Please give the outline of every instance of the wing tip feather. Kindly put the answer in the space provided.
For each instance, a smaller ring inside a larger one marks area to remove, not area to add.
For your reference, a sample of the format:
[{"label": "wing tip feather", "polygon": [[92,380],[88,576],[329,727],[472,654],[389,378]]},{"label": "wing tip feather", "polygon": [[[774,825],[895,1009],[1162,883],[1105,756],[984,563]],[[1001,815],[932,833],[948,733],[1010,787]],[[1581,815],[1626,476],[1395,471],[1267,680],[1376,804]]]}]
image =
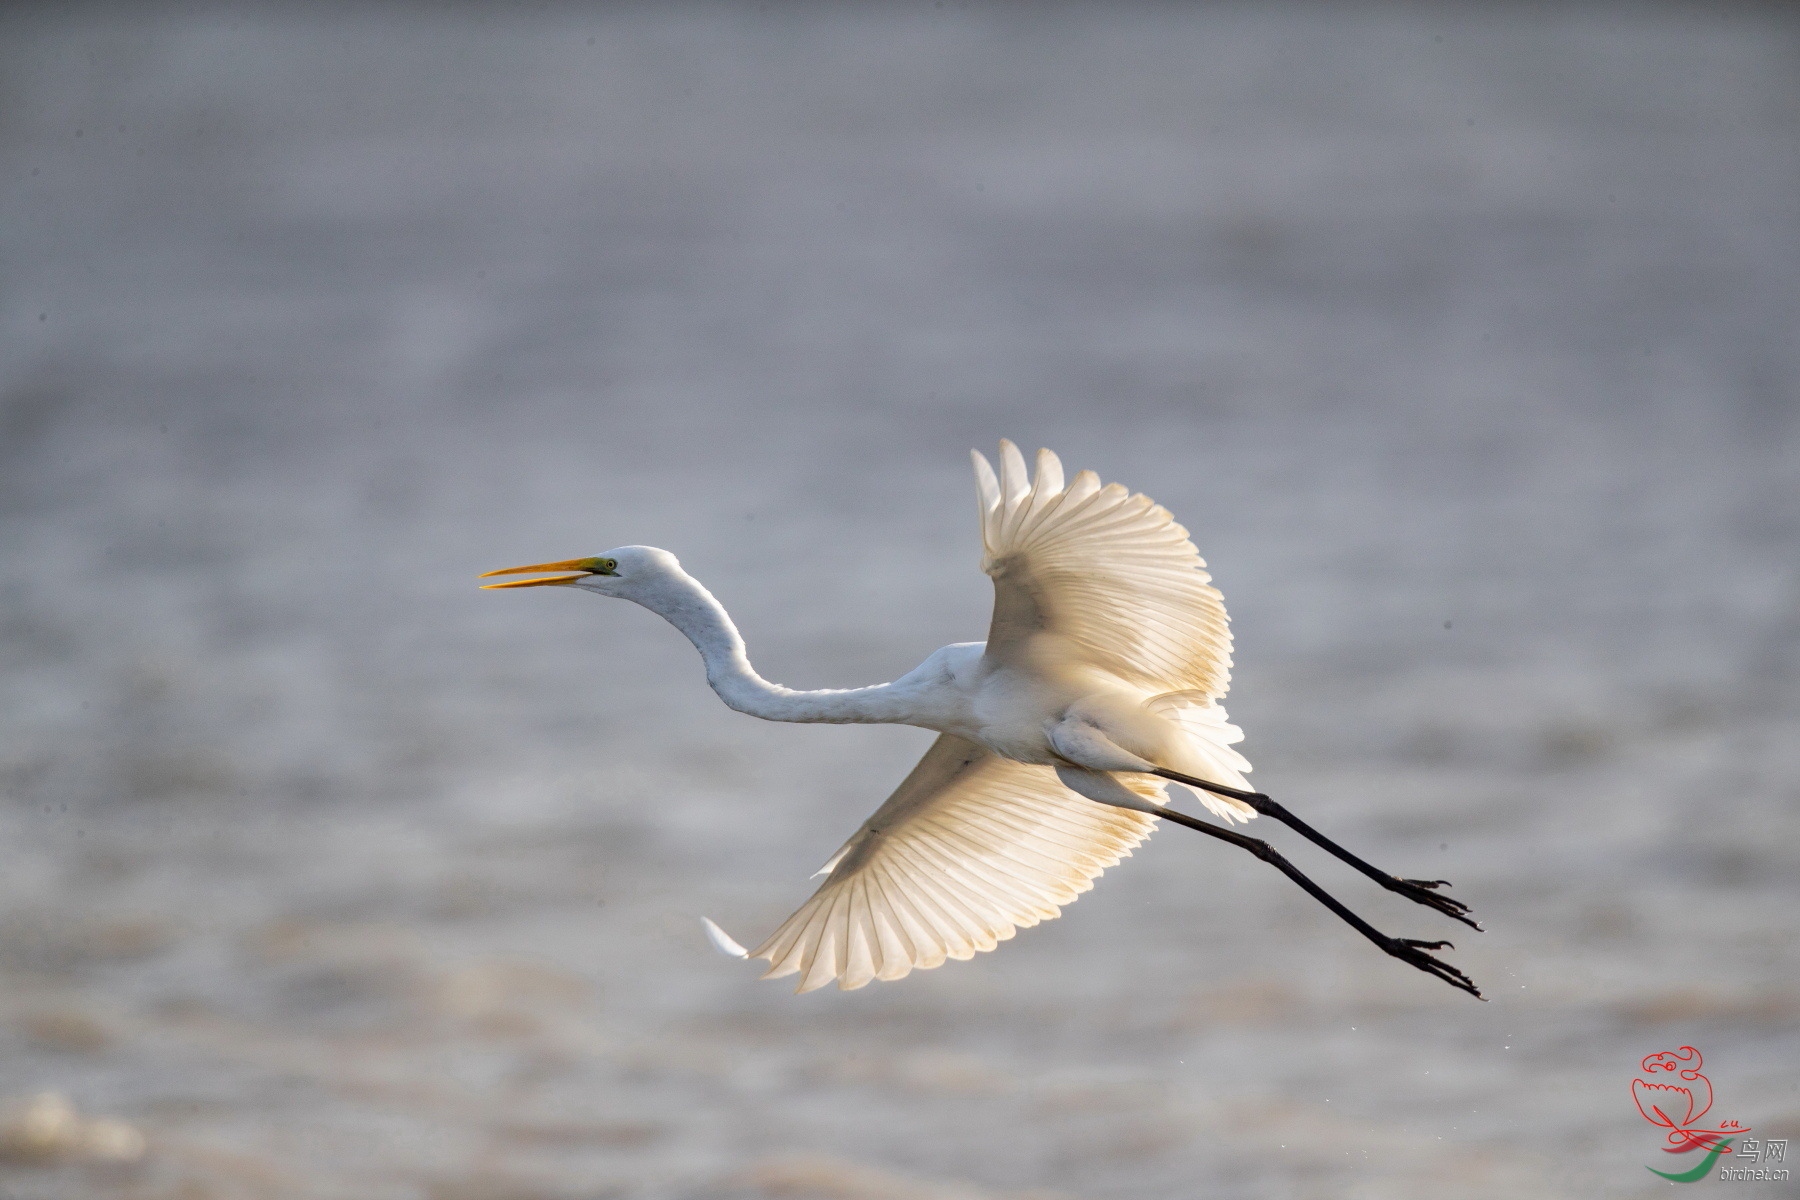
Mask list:
[{"label": "wing tip feather", "polygon": [[740,960],[749,958],[749,952],[709,917],[702,916],[701,921],[706,934],[713,947],[726,956]]}]

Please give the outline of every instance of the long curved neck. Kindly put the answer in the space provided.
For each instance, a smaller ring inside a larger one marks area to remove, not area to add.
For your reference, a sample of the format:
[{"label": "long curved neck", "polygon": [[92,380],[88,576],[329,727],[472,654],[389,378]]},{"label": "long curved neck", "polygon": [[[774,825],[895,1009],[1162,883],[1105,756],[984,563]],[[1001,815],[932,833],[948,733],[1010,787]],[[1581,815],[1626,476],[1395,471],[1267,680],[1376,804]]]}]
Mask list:
[{"label": "long curved neck", "polygon": [[703,658],[711,687],[730,708],[766,720],[790,722],[866,723],[907,723],[911,707],[890,683],[855,689],[802,691],[766,682],[751,666],[744,641],[722,605],[698,580],[680,571],[636,600],[671,623],[691,641]]}]

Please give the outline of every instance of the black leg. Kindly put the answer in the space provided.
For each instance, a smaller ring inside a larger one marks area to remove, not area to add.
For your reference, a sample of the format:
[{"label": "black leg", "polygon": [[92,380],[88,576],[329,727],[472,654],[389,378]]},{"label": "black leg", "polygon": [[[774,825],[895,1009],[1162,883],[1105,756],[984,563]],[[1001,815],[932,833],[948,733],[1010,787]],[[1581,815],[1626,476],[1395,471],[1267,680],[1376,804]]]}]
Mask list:
[{"label": "black leg", "polygon": [[1406,879],[1383,872],[1341,847],[1266,795],[1258,792],[1247,792],[1159,768],[1154,773],[1161,777],[1243,801],[1260,813],[1281,822],[1391,891],[1432,908],[1479,931],[1483,928],[1470,916],[1468,907],[1458,900],[1434,889],[1450,886],[1448,881]]},{"label": "black leg", "polygon": [[1345,907],[1296,868],[1266,842],[1209,823],[1158,805],[1156,815],[1238,846],[1277,868],[1343,920],[1387,953],[1485,1001],[1476,985],[1457,968],[1429,955],[1424,951],[1455,947],[1447,941],[1428,942],[1411,939],[1392,938],[1379,932]]}]

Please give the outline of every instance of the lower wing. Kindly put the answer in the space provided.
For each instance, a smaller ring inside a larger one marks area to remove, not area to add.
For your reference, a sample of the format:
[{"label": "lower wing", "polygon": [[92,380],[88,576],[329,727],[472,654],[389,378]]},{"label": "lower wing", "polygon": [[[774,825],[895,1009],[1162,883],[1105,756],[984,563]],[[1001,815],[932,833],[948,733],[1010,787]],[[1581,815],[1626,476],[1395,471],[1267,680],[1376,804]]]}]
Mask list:
[{"label": "lower wing", "polygon": [[908,777],[832,860],[828,876],[816,893],[749,956],[769,960],[765,979],[800,973],[800,993],[834,982],[847,991],[992,949],[1020,928],[1051,919],[1153,831],[1157,819],[1147,814],[1093,803],[1064,788],[1051,768],[1001,758],[976,743],[947,734],[940,736]]}]

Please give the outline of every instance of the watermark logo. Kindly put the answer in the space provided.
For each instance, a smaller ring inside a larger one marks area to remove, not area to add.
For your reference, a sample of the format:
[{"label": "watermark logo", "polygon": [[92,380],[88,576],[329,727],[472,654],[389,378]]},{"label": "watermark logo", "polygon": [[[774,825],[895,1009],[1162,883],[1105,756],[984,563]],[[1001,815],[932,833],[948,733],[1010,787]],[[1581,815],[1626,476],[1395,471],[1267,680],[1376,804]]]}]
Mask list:
[{"label": "watermark logo", "polygon": [[1702,1071],[1703,1057],[1697,1048],[1683,1045],[1679,1050],[1654,1053],[1642,1059],[1638,1077],[1631,1082],[1632,1095],[1643,1118],[1665,1131],[1663,1152],[1676,1155],[1704,1151],[1701,1161],[1690,1169],[1672,1172],[1649,1168],[1656,1175],[1674,1182],[1695,1182],[1707,1175],[1721,1156],[1732,1155],[1733,1166],[1720,1167],[1719,1178],[1744,1180],[1787,1179],[1787,1171],[1737,1164],[1785,1162],[1787,1139],[1770,1139],[1762,1142],[1746,1136],[1752,1131],[1735,1120],[1707,1120],[1713,1104],[1712,1084]]}]

